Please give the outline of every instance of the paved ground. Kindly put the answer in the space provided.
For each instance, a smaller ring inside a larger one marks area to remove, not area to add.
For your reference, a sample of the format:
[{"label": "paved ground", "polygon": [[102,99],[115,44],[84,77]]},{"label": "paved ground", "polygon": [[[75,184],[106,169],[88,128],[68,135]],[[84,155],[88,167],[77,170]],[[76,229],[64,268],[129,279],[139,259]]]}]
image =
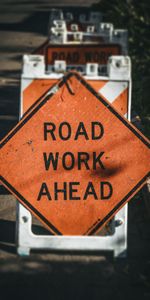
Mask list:
[{"label": "paved ground", "polygon": [[[34,253],[28,258],[21,258],[16,255],[15,238],[15,199],[10,195],[1,186],[0,191],[0,299],[27,299],[35,297],[36,299],[47,298],[56,300],[59,299],[108,299],[112,297],[116,299],[150,299],[150,220],[144,200],[143,191],[129,204],[129,220],[128,259],[123,259],[113,260],[112,257],[105,254],[87,254],[81,255],[73,253],[60,254],[54,253],[44,254]],[[1,0],[0,5],[0,115],[0,139],[17,123],[18,119],[19,105],[20,83],[21,58],[24,53],[29,53],[36,47],[45,40],[47,31],[48,15],[48,9],[53,5],[52,1],[23,1],[7,0]],[[93,1],[76,1],[76,5],[80,4],[85,5]],[[55,5],[63,4],[62,2],[55,0]],[[65,0],[65,5],[70,4],[73,2]]]}]

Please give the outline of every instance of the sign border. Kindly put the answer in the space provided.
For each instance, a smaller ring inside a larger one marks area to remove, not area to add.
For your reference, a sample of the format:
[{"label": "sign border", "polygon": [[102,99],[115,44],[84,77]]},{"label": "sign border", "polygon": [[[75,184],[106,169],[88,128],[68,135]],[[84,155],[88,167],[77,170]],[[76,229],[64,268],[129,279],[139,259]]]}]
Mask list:
[{"label": "sign border", "polygon": [[[80,82],[83,85],[105,106],[117,117],[118,117],[121,122],[130,130],[150,149],[150,143],[146,137],[145,137],[135,128],[121,115],[116,111],[110,103],[105,100],[81,77],[78,73],[74,72],[70,72],[64,76],[56,85],[60,88],[65,84],[69,87],[66,81],[74,75]],[[121,200],[119,202],[101,221],[92,225],[88,231],[83,235],[92,235],[106,222],[112,217],[114,213],[118,211],[123,205],[124,203],[129,201],[132,196],[145,182],[148,176],[150,176],[150,172],[148,172],[128,194]],[[63,235],[59,230],[40,213],[37,209],[33,207],[31,203],[26,199],[4,178],[0,174],[0,180],[7,189],[14,194],[17,198],[21,200],[21,203],[27,207],[45,223],[45,225],[49,227],[55,234],[59,235]],[[39,103],[35,104],[31,112],[30,112],[23,117],[18,125],[13,129],[8,134],[5,138],[0,141],[0,149],[23,127],[27,121],[31,119],[34,114],[48,101],[52,98],[53,94],[49,94]]]}]

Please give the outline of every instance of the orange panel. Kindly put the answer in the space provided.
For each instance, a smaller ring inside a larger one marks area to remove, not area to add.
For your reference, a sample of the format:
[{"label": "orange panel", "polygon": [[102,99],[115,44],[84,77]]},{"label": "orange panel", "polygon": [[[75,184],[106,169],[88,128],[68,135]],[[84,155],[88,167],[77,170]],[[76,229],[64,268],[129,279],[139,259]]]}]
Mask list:
[{"label": "orange panel", "polygon": [[[23,113],[26,113],[35,103],[41,99],[44,95],[57,81],[57,79],[34,79],[25,89],[23,92]],[[87,81],[96,89],[99,89],[103,87],[107,82],[108,81],[97,81],[89,80],[91,81]]]},{"label": "orange panel", "polygon": [[34,79],[29,85],[23,92],[23,112],[26,113],[32,105],[36,103],[36,101],[39,101],[39,97],[40,98],[57,82],[57,80],[51,79]]},{"label": "orange panel", "polygon": [[49,65],[53,65],[55,60],[65,60],[68,66],[69,65],[84,65],[87,63],[93,63],[106,64],[108,60],[108,57],[114,55],[118,55],[122,52],[121,51],[120,45],[114,44],[104,44],[94,45],[88,44],[84,45],[51,45],[47,47],[46,52],[46,64]]},{"label": "orange panel", "polygon": [[95,233],[128,201],[144,184],[149,174],[149,168],[148,161],[150,161],[149,142],[140,132],[123,117],[106,101],[92,89],[86,81],[77,74],[69,73],[59,84],[58,92],[43,99],[36,105],[32,109],[7,136],[0,144],[0,180],[17,198],[20,202],[38,217],[45,226],[58,235],[90,235]]},{"label": "orange panel", "polygon": [[[26,113],[29,109],[33,105],[42,98],[43,95],[58,81],[55,79],[36,79],[31,83],[30,83],[28,87],[23,91],[23,112]],[[127,113],[128,109],[128,89],[126,89],[116,98],[112,104],[118,112],[124,115]],[[97,91],[99,91],[102,87],[106,85],[108,81],[100,80],[88,80],[88,83]]]},{"label": "orange panel", "polygon": [[[112,103],[113,107],[120,113],[123,115],[127,114],[128,110],[128,88],[126,88],[122,93],[118,95],[116,99],[115,98],[113,102]],[[108,81],[103,81],[89,80],[88,83],[91,84],[91,85],[96,91],[100,93],[100,89],[106,85]],[[103,99],[104,97],[107,102],[107,97],[106,99],[103,95]],[[114,88],[115,90],[115,86],[114,84]]]},{"label": "orange panel", "polygon": [[118,99],[115,99],[113,103],[113,107],[120,113],[124,115],[127,113],[128,109],[128,91],[127,89],[123,91],[117,98]]}]

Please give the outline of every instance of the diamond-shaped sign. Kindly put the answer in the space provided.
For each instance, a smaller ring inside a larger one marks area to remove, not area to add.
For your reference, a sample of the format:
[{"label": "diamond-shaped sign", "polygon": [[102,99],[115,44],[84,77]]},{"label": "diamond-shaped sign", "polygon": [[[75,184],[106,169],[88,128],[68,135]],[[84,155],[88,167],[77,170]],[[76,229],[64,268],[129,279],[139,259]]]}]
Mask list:
[{"label": "diamond-shaped sign", "polygon": [[96,233],[141,187],[145,182],[149,172],[149,141],[107,102],[103,99],[76,73],[69,73],[57,84],[58,90],[53,94],[49,94],[37,104],[33,108],[1,142],[0,147],[0,180],[17,198],[21,203],[38,217],[54,234],[69,235],[87,235]]}]

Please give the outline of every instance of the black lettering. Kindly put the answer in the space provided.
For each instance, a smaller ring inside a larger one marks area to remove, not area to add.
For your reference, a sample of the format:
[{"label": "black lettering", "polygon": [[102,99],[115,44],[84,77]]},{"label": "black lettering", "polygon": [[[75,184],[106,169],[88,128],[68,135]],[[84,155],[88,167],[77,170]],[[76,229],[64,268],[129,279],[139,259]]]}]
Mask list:
[{"label": "black lettering", "polygon": [[79,61],[79,53],[78,52],[74,52],[73,55],[73,62],[76,63]]},{"label": "black lettering", "polygon": [[55,154],[55,158],[54,155],[51,151],[48,156],[47,153],[44,152],[43,155],[45,165],[45,169],[48,170],[49,170],[50,165],[52,164],[53,168],[53,170],[57,170],[58,163],[59,153],[60,152],[56,152]]},{"label": "black lettering", "polygon": [[[101,139],[104,133],[104,129],[103,125],[99,122],[92,122],[92,140],[96,140]],[[98,133],[96,129],[97,128],[98,129],[99,127]]]},{"label": "black lettering", "polygon": [[78,126],[77,131],[75,136],[75,140],[77,140],[79,135],[83,135],[87,141],[88,139],[89,141],[89,138],[87,134],[86,130],[84,126],[84,123],[82,122],[80,122]]},{"label": "black lettering", "polygon": [[[104,200],[105,198],[105,200],[110,198],[111,197],[113,193],[113,189],[112,185],[108,182],[101,182],[100,191],[101,195],[101,199]],[[107,187],[107,195],[106,192],[106,185]]]},{"label": "black lettering", "polygon": [[98,156],[97,156],[96,152],[93,152],[93,170],[96,170],[97,169],[96,164],[97,166],[97,162],[101,168],[102,169],[104,170],[105,168],[101,160],[101,158],[105,152],[100,152]]},{"label": "black lettering", "polygon": [[98,52],[94,52],[94,56],[93,54],[94,58],[94,61],[98,63],[99,59],[99,55]]},{"label": "black lettering", "polygon": [[44,140],[47,141],[47,136],[49,132],[53,140],[56,140],[56,138],[54,134],[54,132],[56,128],[55,124],[50,122],[51,123],[46,123],[48,122],[44,123]]},{"label": "black lettering", "polygon": [[88,52],[86,52],[85,55],[85,61],[88,62],[92,62],[92,53]]},{"label": "black lettering", "polygon": [[54,194],[55,200],[58,200],[58,195],[59,193],[63,193],[64,195],[64,200],[67,200],[67,183],[65,182],[63,183],[64,185],[63,189],[58,189],[58,184],[56,181],[54,184]]},{"label": "black lettering", "polygon": [[69,199],[72,200],[80,200],[80,197],[79,196],[75,196],[72,194],[78,192],[78,190],[77,189],[73,189],[73,186],[76,186],[80,184],[79,182],[69,182]]},{"label": "black lettering", "polygon": [[81,170],[81,166],[83,162],[87,170],[91,169],[90,168],[88,164],[88,162],[90,158],[90,157],[89,153],[85,152],[79,152],[78,155],[78,170]]},{"label": "black lettering", "polygon": [[69,53],[67,55],[67,61],[69,63],[67,64],[72,63],[72,55],[73,54]]},{"label": "black lettering", "polygon": [[48,200],[52,200],[50,193],[47,186],[45,182],[43,182],[41,186],[40,191],[38,196],[37,201],[40,201],[42,196],[46,196]]},{"label": "black lettering", "polygon": [[[63,167],[65,170],[69,170],[73,169],[75,162],[74,156],[71,152],[68,152],[64,153],[64,154],[62,158],[62,163]],[[67,157],[70,157],[71,160],[69,162],[70,165],[68,167]]]},{"label": "black lettering", "polygon": [[[71,136],[71,127],[69,123],[67,122],[62,122],[59,127],[59,135],[62,140],[68,140]],[[67,131],[66,137],[63,132],[63,128],[65,128],[66,126],[66,128],[68,132]]]},{"label": "black lettering", "polygon": [[59,55],[59,60],[65,60],[65,53],[64,52],[60,52]]},{"label": "black lettering", "polygon": [[58,53],[56,52],[52,52],[52,63],[53,65],[54,61],[58,59]]},{"label": "black lettering", "polygon": [[96,201],[98,198],[93,185],[92,182],[89,182],[85,192],[83,200],[86,200],[89,195],[92,195]]}]

